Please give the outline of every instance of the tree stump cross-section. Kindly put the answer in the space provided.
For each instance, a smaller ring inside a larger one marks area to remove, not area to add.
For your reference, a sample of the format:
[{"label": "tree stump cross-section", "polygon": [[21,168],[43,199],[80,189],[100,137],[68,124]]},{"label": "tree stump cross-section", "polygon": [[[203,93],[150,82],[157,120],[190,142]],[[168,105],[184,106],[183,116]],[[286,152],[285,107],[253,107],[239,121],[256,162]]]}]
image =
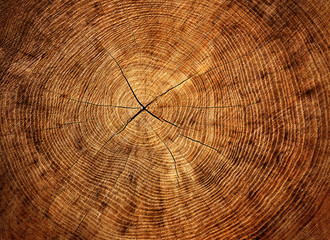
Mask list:
[{"label": "tree stump cross-section", "polygon": [[330,239],[329,168],[329,20],[330,14],[328,1],[260,0],[189,0],[185,1],[163,0],[1,0],[0,8],[0,239],[296,239]]}]

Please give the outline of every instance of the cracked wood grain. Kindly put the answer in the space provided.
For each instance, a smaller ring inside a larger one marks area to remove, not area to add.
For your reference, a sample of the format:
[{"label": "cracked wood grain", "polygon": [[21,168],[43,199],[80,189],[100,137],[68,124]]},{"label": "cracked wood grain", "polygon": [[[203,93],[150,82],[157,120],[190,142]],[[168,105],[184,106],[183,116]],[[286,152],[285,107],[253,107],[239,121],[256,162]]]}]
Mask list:
[{"label": "cracked wood grain", "polygon": [[329,224],[329,109],[328,19],[329,8],[326,0],[306,1],[268,1],[264,0],[242,1],[166,1],[153,0],[131,1],[84,1],[10,1],[0,1],[0,183],[0,239],[190,239],[327,239],[330,233]]}]

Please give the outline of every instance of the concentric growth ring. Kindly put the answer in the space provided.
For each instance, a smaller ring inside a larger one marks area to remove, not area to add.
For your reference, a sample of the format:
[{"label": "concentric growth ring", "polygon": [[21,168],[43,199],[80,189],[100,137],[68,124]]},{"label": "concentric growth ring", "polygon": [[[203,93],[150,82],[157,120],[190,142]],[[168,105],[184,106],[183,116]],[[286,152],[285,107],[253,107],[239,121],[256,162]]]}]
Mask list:
[{"label": "concentric growth ring", "polygon": [[94,0],[70,1],[28,0],[12,1],[0,2],[0,47],[1,181],[0,228],[3,239],[326,239],[329,235],[329,202],[328,198],[329,176],[329,100],[328,27],[329,5],[325,0],[311,1],[256,0],[250,1],[203,0],[173,1],[164,0],[118,1]]}]

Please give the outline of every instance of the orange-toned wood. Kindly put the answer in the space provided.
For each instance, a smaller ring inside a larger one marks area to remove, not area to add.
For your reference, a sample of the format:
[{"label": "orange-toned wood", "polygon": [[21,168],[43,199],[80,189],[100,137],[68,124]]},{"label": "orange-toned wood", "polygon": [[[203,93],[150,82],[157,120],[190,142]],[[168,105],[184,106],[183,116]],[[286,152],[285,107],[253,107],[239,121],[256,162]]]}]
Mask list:
[{"label": "orange-toned wood", "polygon": [[64,0],[1,0],[0,5],[0,225],[1,239],[276,239],[329,239],[329,3],[325,0],[312,1],[256,0],[249,1],[203,0],[172,1],[152,0],[97,1],[93,0],[72,1]]}]

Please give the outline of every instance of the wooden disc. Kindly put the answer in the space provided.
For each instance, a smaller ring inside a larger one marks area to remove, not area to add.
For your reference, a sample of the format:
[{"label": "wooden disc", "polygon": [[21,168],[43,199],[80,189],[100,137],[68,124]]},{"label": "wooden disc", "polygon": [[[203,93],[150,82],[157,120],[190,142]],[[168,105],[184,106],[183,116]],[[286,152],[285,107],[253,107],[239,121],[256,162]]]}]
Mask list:
[{"label": "wooden disc", "polygon": [[84,0],[80,1],[58,0],[2,0],[0,4],[0,69],[1,159],[0,172],[1,176],[0,227],[2,239],[318,239],[330,239],[329,197],[329,50],[329,3],[325,0],[312,1],[256,0],[249,1],[209,0],[166,1],[160,0]]}]

